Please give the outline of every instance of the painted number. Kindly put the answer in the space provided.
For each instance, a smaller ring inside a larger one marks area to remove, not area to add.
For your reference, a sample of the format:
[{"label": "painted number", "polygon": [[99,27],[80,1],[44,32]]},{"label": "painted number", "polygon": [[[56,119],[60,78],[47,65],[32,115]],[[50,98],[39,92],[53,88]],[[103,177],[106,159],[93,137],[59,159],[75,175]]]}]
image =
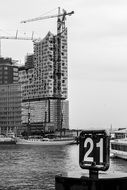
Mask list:
[{"label": "painted number", "polygon": [[93,146],[94,148],[93,144],[93,140],[91,138],[87,138],[84,143],[84,145],[85,149],[88,145],[89,143],[90,145],[90,146],[85,155],[84,158],[85,161],[93,162],[93,157],[90,157],[89,155],[93,150]]},{"label": "painted number", "polygon": [[99,147],[100,151],[100,155],[99,153],[100,157],[100,161],[102,164],[103,160],[103,140],[102,137],[98,143],[97,142],[97,147]]},{"label": "painted number", "polygon": [[[84,143],[84,147],[87,148],[89,145],[89,148],[86,152],[84,156],[84,160],[89,162],[93,162],[94,161],[94,157],[90,156],[89,156],[92,152],[94,148],[94,144],[93,139],[92,139],[88,137],[88,139],[87,137]],[[100,148],[99,149],[99,160],[102,164],[103,162],[103,138],[100,138],[100,140],[97,144],[96,142],[96,147]]]}]

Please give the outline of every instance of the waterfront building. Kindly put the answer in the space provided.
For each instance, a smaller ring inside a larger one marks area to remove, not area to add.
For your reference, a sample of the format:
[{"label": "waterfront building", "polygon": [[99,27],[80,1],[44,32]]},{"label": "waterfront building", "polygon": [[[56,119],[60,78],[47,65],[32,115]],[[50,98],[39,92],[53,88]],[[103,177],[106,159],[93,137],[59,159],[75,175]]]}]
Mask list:
[{"label": "waterfront building", "polygon": [[29,68],[27,69],[32,68],[34,67],[34,54],[27,54],[27,56],[25,58],[25,65],[26,69]]},{"label": "waterfront building", "polygon": [[120,139],[127,138],[127,129],[126,128],[122,128],[124,129],[121,129],[114,131],[114,138],[116,139]]},{"label": "waterfront building", "polygon": [[[23,128],[27,126],[28,120],[28,114],[30,114],[31,129],[36,130],[36,129],[40,130],[44,130],[53,131],[57,129],[58,117],[58,100],[59,96],[58,85],[58,75],[57,50],[56,52],[57,46],[57,37],[50,32],[49,31],[45,38],[40,40],[36,40],[34,43],[34,50],[33,59],[26,59],[29,60],[29,64],[24,64],[26,65],[19,68],[19,83],[21,84],[22,100],[22,114],[23,114],[22,118]],[[69,129],[69,103],[67,99],[68,78],[67,59],[67,29],[61,34],[61,60],[60,65],[61,71],[61,92],[60,97],[61,101],[62,121],[62,128]]]},{"label": "waterfront building", "polygon": [[[39,100],[35,100],[28,102],[29,101],[23,102],[22,103],[22,122],[23,126],[22,130],[24,131],[28,123],[28,114],[30,114],[30,120],[31,130],[34,131],[53,131],[57,129],[57,114],[56,109],[57,103],[56,105],[56,100],[52,99],[43,99]],[[68,109],[68,100],[63,100],[62,105],[63,103],[62,109],[63,117],[62,126],[63,128],[67,128],[68,125],[69,127],[69,121],[68,114],[69,116]]]},{"label": "waterfront building", "polygon": [[21,123],[21,89],[19,84],[18,83],[18,67],[14,65],[12,60],[9,58],[0,58],[0,133],[4,133],[5,134],[9,132],[9,131],[18,132],[19,129],[20,131]]},{"label": "waterfront building", "polygon": [[13,66],[13,62],[11,58],[6,58],[0,57],[0,85],[7,84],[17,83],[18,81],[18,67],[14,65]]}]

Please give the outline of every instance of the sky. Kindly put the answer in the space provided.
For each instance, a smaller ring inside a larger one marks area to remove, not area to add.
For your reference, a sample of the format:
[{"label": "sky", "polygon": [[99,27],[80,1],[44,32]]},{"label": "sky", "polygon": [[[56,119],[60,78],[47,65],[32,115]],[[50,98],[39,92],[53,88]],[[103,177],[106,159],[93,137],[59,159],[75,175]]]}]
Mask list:
[{"label": "sky", "polygon": [[[55,34],[56,32],[56,19],[49,19],[23,24],[19,22],[23,20],[40,16],[57,14],[57,8],[60,7],[68,12],[75,11],[74,15],[67,17],[66,24],[68,28],[68,70],[69,68],[68,77],[68,93],[70,121],[70,128],[79,129],[108,129],[112,126],[114,128],[120,128],[127,127],[127,10],[127,0],[56,0],[0,0],[0,35],[9,36],[14,36],[18,30],[18,36],[30,37],[34,31],[34,37],[44,37],[50,31]],[[32,41],[5,40],[1,40],[1,55],[5,57],[11,57],[16,60],[19,60],[20,64],[24,62],[24,58],[27,53],[33,53],[33,45]]]}]

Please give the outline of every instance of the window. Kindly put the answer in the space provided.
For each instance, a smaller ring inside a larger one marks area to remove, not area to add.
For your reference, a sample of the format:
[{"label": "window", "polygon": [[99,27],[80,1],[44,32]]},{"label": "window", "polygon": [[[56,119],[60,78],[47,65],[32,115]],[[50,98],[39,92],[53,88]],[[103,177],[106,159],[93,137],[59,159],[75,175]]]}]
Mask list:
[{"label": "window", "polygon": [[14,71],[13,76],[18,76],[18,74],[19,73],[15,72]]},{"label": "window", "polygon": [[6,75],[9,73],[6,71],[3,73]]},{"label": "window", "polygon": [[4,67],[4,70],[8,70],[8,67]]},{"label": "window", "polygon": [[14,67],[13,70],[14,71],[18,71],[18,68]]}]

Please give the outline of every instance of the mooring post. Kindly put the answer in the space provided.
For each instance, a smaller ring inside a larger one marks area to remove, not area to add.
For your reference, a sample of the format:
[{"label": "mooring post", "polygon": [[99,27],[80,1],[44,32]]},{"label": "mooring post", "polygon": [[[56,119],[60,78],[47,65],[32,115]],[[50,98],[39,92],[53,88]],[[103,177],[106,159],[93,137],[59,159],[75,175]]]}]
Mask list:
[{"label": "mooring post", "polygon": [[82,169],[86,169],[89,170],[89,175],[88,177],[84,175],[79,178],[80,177],[66,176],[67,177],[61,176],[56,176],[55,181],[55,190],[73,190],[71,189],[79,190],[83,190],[87,189],[92,190],[106,190],[110,189],[115,190],[127,190],[127,176],[124,174],[120,175],[117,172],[109,175],[109,174],[102,177],[102,175],[100,172],[101,178],[99,175],[99,171],[106,171],[109,167],[109,143],[110,143],[109,139],[110,139],[105,130],[98,130],[100,131],[94,130],[96,131],[83,131],[80,133],[79,144],[79,164]]},{"label": "mooring post", "polygon": [[89,170],[89,178],[92,179],[98,179],[98,174],[99,174],[97,170]]}]

